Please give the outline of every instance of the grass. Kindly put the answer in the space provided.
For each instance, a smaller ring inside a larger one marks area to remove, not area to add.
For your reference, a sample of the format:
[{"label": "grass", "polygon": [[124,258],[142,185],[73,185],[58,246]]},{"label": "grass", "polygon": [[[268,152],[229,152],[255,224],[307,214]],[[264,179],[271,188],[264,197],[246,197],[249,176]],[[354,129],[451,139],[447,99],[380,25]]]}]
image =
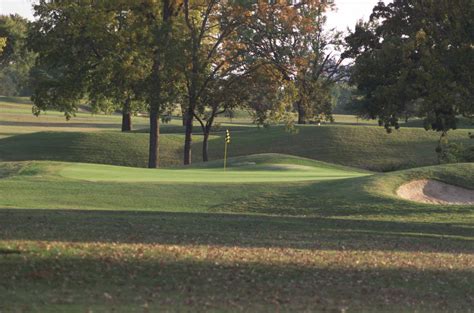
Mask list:
[{"label": "grass", "polygon": [[[232,143],[229,149],[230,156],[244,156],[253,154],[270,153],[290,154],[307,158],[375,171],[387,171],[436,164],[437,160],[434,150],[437,143],[437,134],[420,129],[412,128],[401,129],[397,134],[386,134],[384,130],[374,126],[337,126],[313,126],[301,127],[296,134],[286,132],[283,127],[274,127],[267,129],[250,128],[244,131],[232,131]],[[147,167],[148,134],[138,133],[102,132],[42,132],[21,135],[0,139],[0,161],[44,160],[108,164],[127,166]],[[183,134],[165,134],[161,136],[160,151],[160,162],[163,167],[177,166],[182,164],[182,152]],[[219,132],[210,139],[210,154],[211,160],[223,159],[223,135]],[[451,141],[470,144],[466,130],[461,130],[450,133]],[[195,160],[201,160],[201,136],[194,136],[193,154]]]},{"label": "grass", "polygon": [[[474,127],[474,118],[461,117],[459,118],[458,119],[457,128],[460,129],[471,129],[471,131]],[[408,127],[416,127],[420,128],[424,127],[423,120],[419,119],[413,119],[404,124]]]},{"label": "grass", "polygon": [[[121,115],[103,115],[105,114],[92,115],[90,112],[82,111],[69,121],[66,121],[64,115],[60,112],[50,111],[43,113],[38,117],[33,116],[31,108],[33,104],[26,98],[0,97],[0,132],[0,138],[5,138],[18,135],[44,131],[71,132],[94,132],[108,130],[120,131]],[[147,126],[147,120],[140,117],[135,117],[133,121],[139,129]]]},{"label": "grass", "polygon": [[227,171],[223,169],[222,162],[213,162],[205,168],[199,168],[188,169],[184,168],[151,170],[136,168],[89,164],[57,164],[61,168],[58,174],[62,177],[98,182],[147,182],[190,183],[240,183],[273,182],[312,181],[318,181],[349,178],[365,175],[360,170],[350,169],[302,158],[280,155],[267,154],[254,156],[229,159]]},{"label": "grass", "polygon": [[[412,127],[388,136],[380,127],[353,125],[350,116],[339,118],[339,125],[303,126],[296,134],[286,133],[282,127],[259,129],[247,123],[241,111],[232,122],[222,119],[223,127],[233,130],[228,172],[222,172],[223,133],[216,132],[210,143],[211,163],[195,163],[192,167],[149,170],[125,166],[143,167],[146,163],[147,135],[141,131],[123,134],[118,131],[120,116],[92,116],[85,112],[78,115],[76,125],[65,123],[60,113],[52,112],[31,122],[28,102],[23,99],[0,99],[0,130],[4,137],[0,142],[0,306],[0,312],[343,312],[473,312],[474,276],[474,207],[420,204],[400,199],[394,193],[398,186],[413,179],[430,178],[474,189],[474,163],[421,167],[435,163],[434,147],[437,135]],[[181,164],[182,129],[177,120],[162,128],[161,163],[170,167]],[[453,141],[465,141],[468,129],[450,133]],[[194,156],[199,159],[200,137],[195,135]],[[369,172],[364,169],[379,171],[393,171],[388,173]]]},{"label": "grass", "polygon": [[[223,131],[228,127],[232,133],[231,156],[245,156],[254,154],[269,153],[289,154],[312,159],[375,171],[390,171],[436,164],[437,159],[434,151],[439,137],[435,132],[428,132],[421,128],[407,127],[388,135],[382,127],[353,124],[353,117],[344,115],[336,116],[339,124],[318,126],[312,125],[298,127],[296,133],[289,133],[282,127],[258,128],[249,123],[248,115],[240,111],[235,119],[220,118],[221,125],[210,140],[210,160],[218,160],[223,158]],[[135,116],[138,131],[126,134],[120,133],[120,115],[103,115],[93,116],[89,113],[81,113],[67,123],[61,113],[50,112],[37,118],[31,115],[31,103],[23,99],[2,97],[0,101],[0,110],[12,109],[19,110],[18,114],[1,114],[0,119],[0,136],[9,137],[0,140],[0,161],[43,160],[107,164],[126,166],[143,167],[147,166],[148,141],[146,119]],[[170,167],[182,164],[183,129],[179,120],[172,120],[170,124],[163,124],[160,147],[162,167]],[[473,129],[462,129],[450,132],[450,141],[470,144],[467,133]],[[195,163],[200,162],[202,138],[199,134],[200,127],[195,127],[197,133],[194,137],[193,158]]]},{"label": "grass", "polygon": [[[211,182],[204,176],[201,181],[190,184],[167,172],[157,171],[156,175],[172,175],[166,180],[135,181],[143,174],[134,171],[123,173],[128,180],[96,182],[60,175],[69,166],[91,166],[44,162],[2,163],[0,186],[0,234],[0,309],[8,311],[16,309],[37,312],[82,312],[88,309],[97,312],[190,311],[235,311],[292,312],[296,311],[403,312],[470,312],[474,259],[472,252],[474,222],[474,208],[463,206],[429,206],[401,200],[394,196],[394,190],[402,182],[418,177],[435,178],[473,188],[474,164],[447,165],[335,180],[321,180],[266,183],[235,181]],[[245,161],[268,172],[270,163],[314,167],[314,171],[343,171],[347,169],[298,158],[271,155],[250,157]],[[273,168],[276,173],[301,172],[298,168]],[[119,169],[112,166],[99,166],[114,172]],[[200,173],[203,169],[179,170]],[[101,179],[103,173],[94,173]]]},{"label": "grass", "polygon": [[[148,136],[144,134],[113,132],[39,132],[0,139],[0,160],[5,161],[43,160],[77,162],[109,164],[138,167],[143,167],[147,166]],[[179,156],[181,156],[183,135],[170,135],[161,137],[161,145],[167,148],[161,148],[160,161],[167,166],[175,166],[181,164]]]},{"label": "grass", "polygon": [[[473,164],[430,167],[386,174],[370,175],[345,168],[329,167],[325,164],[318,164],[302,169],[291,164],[275,167],[256,165],[261,169],[250,172],[240,169],[231,169],[227,174],[218,169],[210,170],[198,169],[156,170],[146,174],[147,170],[122,168],[113,166],[40,162],[3,163],[2,167],[5,178],[0,180],[0,207],[21,208],[82,209],[133,210],[151,210],[187,212],[254,213],[263,214],[306,215],[323,214],[337,215],[356,214],[358,212],[388,215],[406,214],[410,211],[399,208],[411,203],[394,197],[394,190],[404,182],[417,178],[431,178],[438,179],[470,188],[474,188],[472,181]],[[295,158],[295,164],[299,163],[302,159]],[[121,171],[123,176],[117,176]],[[86,171],[78,172],[81,168]]]}]

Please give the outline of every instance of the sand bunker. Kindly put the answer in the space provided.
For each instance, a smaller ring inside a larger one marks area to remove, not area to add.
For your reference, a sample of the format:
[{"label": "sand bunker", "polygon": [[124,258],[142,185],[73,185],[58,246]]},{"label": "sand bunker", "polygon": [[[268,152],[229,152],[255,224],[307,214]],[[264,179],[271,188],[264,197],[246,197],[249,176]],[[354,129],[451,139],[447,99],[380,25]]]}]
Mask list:
[{"label": "sand bunker", "polygon": [[405,184],[398,188],[397,195],[405,199],[422,203],[439,204],[472,205],[474,205],[474,190],[471,190],[455,186],[433,180],[425,180],[418,180]]}]

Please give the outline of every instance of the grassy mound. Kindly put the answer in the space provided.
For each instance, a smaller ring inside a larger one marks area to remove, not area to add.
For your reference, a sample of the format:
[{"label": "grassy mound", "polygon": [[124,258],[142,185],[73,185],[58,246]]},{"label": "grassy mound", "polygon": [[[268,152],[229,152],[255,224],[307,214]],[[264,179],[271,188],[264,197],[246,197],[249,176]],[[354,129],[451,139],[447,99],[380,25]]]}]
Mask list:
[{"label": "grassy mound", "polygon": [[[229,148],[229,155],[234,157],[266,153],[286,154],[348,166],[377,171],[388,171],[437,164],[437,159],[434,151],[438,139],[437,134],[416,128],[407,128],[393,134],[387,134],[382,128],[367,126],[341,126],[332,125],[319,127],[315,126],[299,127],[296,134],[286,132],[283,127],[273,127],[268,129],[248,128],[238,131],[232,131],[232,143]],[[0,139],[0,161],[45,160],[118,165],[124,166],[147,167],[148,135],[143,133],[98,132],[41,132]],[[182,162],[182,154],[183,136],[179,134],[162,134],[160,145],[160,162],[163,167],[179,166]],[[210,160],[223,159],[223,135],[219,133],[210,139]],[[194,135],[193,158],[196,165],[201,159],[201,136]],[[469,142],[466,129],[450,133],[450,137],[453,142]],[[211,163],[205,167],[222,166],[219,162]]]},{"label": "grassy mound", "polygon": [[[333,163],[376,171],[389,171],[436,164],[437,160],[435,150],[439,136],[434,132],[428,132],[423,129],[411,128],[405,128],[388,135],[383,128],[375,126],[346,126],[328,125],[326,126],[311,126],[299,127],[296,134],[286,132],[283,127],[274,127],[267,129],[252,129],[245,131],[232,133],[232,143],[229,149],[229,154],[235,156],[264,153],[277,153],[288,154]],[[223,137],[210,142],[210,154],[212,159],[219,159],[223,157]],[[463,142],[470,143],[467,134],[467,129],[450,132],[450,139],[454,142]]]},{"label": "grassy mound", "polygon": [[[76,162],[106,164],[139,167],[147,167],[148,138],[146,134],[123,133],[117,132],[39,132],[0,139],[0,161],[42,160]],[[161,143],[163,147],[160,158],[164,165],[170,166],[182,164],[177,156],[180,155],[182,136],[177,135],[162,136]]]},{"label": "grassy mound", "polygon": [[[287,170],[305,170],[313,168],[320,168],[340,170],[344,170],[350,172],[359,172],[363,173],[367,172],[363,170],[315,160],[307,158],[277,153],[261,153],[263,154],[258,154],[228,158],[227,163],[227,168],[234,170],[259,170],[264,169]],[[224,159],[201,163],[193,164],[192,168],[206,168],[210,169],[215,168],[223,168],[224,164]]]}]

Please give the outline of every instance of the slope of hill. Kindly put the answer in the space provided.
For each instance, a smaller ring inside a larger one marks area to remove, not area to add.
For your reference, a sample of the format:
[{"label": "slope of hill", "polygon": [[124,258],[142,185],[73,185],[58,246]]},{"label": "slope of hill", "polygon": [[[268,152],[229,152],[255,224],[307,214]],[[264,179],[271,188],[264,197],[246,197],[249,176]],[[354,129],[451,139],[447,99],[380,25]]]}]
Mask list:
[{"label": "slope of hill", "polygon": [[[274,127],[266,129],[251,128],[243,131],[232,131],[232,143],[229,148],[229,156],[242,156],[265,153],[278,153],[291,155],[374,171],[388,171],[437,164],[435,149],[438,139],[437,134],[416,128],[407,128],[393,134],[388,134],[381,128],[369,126],[339,126],[331,125],[319,127],[315,126],[299,127],[296,134],[286,132],[283,127]],[[107,164],[140,167],[145,167],[147,163],[148,141],[147,133],[95,132],[39,132],[0,139],[0,161],[44,160]],[[183,136],[179,134],[162,134],[160,144],[161,166],[166,167],[179,166],[182,161],[182,152]],[[209,145],[211,160],[222,159],[224,150],[222,133],[211,138]],[[466,129],[451,132],[450,137],[453,142],[465,142],[470,145]],[[194,136],[193,157],[195,164],[201,160],[201,136]]]}]

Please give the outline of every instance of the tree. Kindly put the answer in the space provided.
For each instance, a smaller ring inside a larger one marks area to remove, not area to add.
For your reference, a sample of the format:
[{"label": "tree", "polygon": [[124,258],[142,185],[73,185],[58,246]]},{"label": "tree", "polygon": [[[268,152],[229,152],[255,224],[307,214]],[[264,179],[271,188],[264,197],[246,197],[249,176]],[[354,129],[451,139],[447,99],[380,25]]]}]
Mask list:
[{"label": "tree", "polygon": [[[36,112],[54,107],[63,110],[68,118],[75,114],[83,97],[88,97],[95,110],[112,111],[119,109],[123,111],[122,131],[131,131],[131,115],[134,110],[132,104],[140,103],[140,86],[143,82],[143,78],[151,67],[144,52],[147,50],[132,48],[138,46],[137,41],[141,39],[137,30],[137,16],[130,13],[130,6],[126,3],[115,2],[112,8],[106,1],[95,5],[68,3],[50,3],[36,5],[38,19],[35,23],[30,39],[31,45],[41,55],[34,72],[35,92],[34,98]],[[70,97],[63,102],[57,102],[57,97],[75,88],[76,92],[70,93]],[[60,12],[60,14],[51,15],[55,12]]]},{"label": "tree", "polygon": [[35,8],[37,19],[30,37],[31,45],[40,54],[34,74],[35,90],[33,97],[35,114],[39,114],[43,110],[54,108],[63,111],[68,119],[74,115],[81,100],[85,97],[89,97],[96,108],[121,107],[123,114],[122,130],[130,129],[130,113],[135,109],[133,105],[145,102],[150,118],[149,168],[157,168],[159,157],[159,116],[168,109],[174,94],[174,87],[176,75],[171,65],[176,58],[174,39],[173,21],[181,7],[180,1],[164,0],[160,1],[148,0],[137,1],[125,0],[92,2],[83,0],[75,2],[55,1],[41,1]]},{"label": "tree", "polygon": [[473,116],[474,65],[472,61],[474,34],[474,3],[470,0],[396,0],[387,6],[381,1],[374,9],[368,23],[358,23],[355,30],[346,40],[349,46],[345,56],[356,58],[351,78],[352,83],[356,84],[359,100],[357,106],[359,115],[366,118],[377,119],[389,132],[394,128],[400,128],[399,119],[413,116],[423,118],[425,129],[437,131],[442,135],[436,152],[441,153],[443,140],[450,129],[456,129],[459,116]]},{"label": "tree", "polygon": [[0,85],[0,94],[15,96],[24,96],[30,94],[29,77],[30,70],[34,63],[35,58],[35,54],[27,49],[27,36],[29,25],[28,21],[18,15],[0,15],[0,81],[3,81]]},{"label": "tree", "polygon": [[331,90],[333,106],[333,113],[340,114],[353,114],[354,112],[352,108],[352,100],[353,94],[355,87],[352,86],[345,81],[340,81],[342,82],[337,83],[333,86]]},{"label": "tree", "polygon": [[[212,115],[207,121],[208,126],[203,127],[205,134],[205,145],[206,145],[210,129],[216,113],[220,111],[215,101],[211,99],[210,94],[215,93],[217,89],[225,86],[241,65],[239,59],[242,55],[241,48],[233,44],[232,36],[236,36],[236,29],[244,24],[245,16],[245,10],[239,3],[219,0],[192,1],[184,0],[183,11],[184,19],[183,23],[185,28],[183,46],[185,58],[181,70],[185,77],[186,82],[185,111],[185,128],[184,165],[192,164],[192,145],[193,121],[197,116],[202,126],[204,121],[198,117],[197,110],[199,106],[210,104]],[[203,155],[203,159],[207,159],[207,155]],[[202,114],[205,109],[200,109]]]},{"label": "tree", "polygon": [[122,131],[130,131],[132,127],[131,117],[136,111],[145,111],[143,86],[146,76],[151,72],[151,51],[140,43],[147,39],[147,33],[142,31],[142,21],[141,16],[133,12],[133,6],[127,1],[114,3],[113,9],[106,4],[100,8],[105,14],[98,14],[96,7],[94,14],[96,23],[88,23],[89,41],[94,53],[90,56],[94,59],[93,67],[90,72],[90,87],[87,89],[94,108],[108,109],[108,106],[102,107],[103,103],[111,103],[114,109],[120,109],[122,113]]},{"label": "tree", "polygon": [[252,54],[256,57],[265,60],[276,68],[287,81],[291,81],[297,92],[295,104],[299,124],[304,124],[310,119],[331,119],[330,86],[343,77],[343,72],[338,70],[343,62],[338,52],[342,44],[340,33],[331,30],[327,32],[324,28],[326,18],[324,13],[331,5],[326,1],[302,1],[290,6],[285,1],[278,1],[277,3],[271,4],[262,3],[256,7],[248,27],[242,37]]},{"label": "tree", "polygon": [[253,122],[258,125],[262,125],[266,127],[273,123],[279,123],[284,122],[288,127],[292,127],[292,122],[293,116],[291,112],[296,95],[296,91],[291,81],[286,80],[280,71],[270,64],[263,60],[255,62],[253,70],[239,80],[239,87],[235,92],[239,93],[241,102],[240,107],[247,110],[253,118]]},{"label": "tree", "polygon": [[176,85],[180,75],[175,70],[175,64],[180,61],[181,55],[176,48],[179,47],[177,39],[177,32],[174,28],[175,21],[182,8],[182,2],[178,0],[162,0],[157,3],[151,0],[143,2],[139,10],[143,15],[148,26],[147,29],[151,35],[149,44],[152,52],[152,69],[146,83],[146,93],[149,107],[150,117],[150,128],[149,157],[148,168],[154,168],[158,167],[159,141],[159,119],[161,114],[167,110],[175,98],[178,89]]},{"label": "tree", "polygon": [[5,47],[7,43],[7,38],[5,37],[0,37],[0,56],[1,56]]},{"label": "tree", "polygon": [[201,126],[203,133],[202,156],[203,163],[209,161],[208,145],[209,137],[215,121],[218,116],[238,107],[241,105],[242,98],[240,81],[241,75],[231,75],[226,79],[215,80],[207,86],[205,91],[203,93],[202,99],[194,112],[194,116]]}]

